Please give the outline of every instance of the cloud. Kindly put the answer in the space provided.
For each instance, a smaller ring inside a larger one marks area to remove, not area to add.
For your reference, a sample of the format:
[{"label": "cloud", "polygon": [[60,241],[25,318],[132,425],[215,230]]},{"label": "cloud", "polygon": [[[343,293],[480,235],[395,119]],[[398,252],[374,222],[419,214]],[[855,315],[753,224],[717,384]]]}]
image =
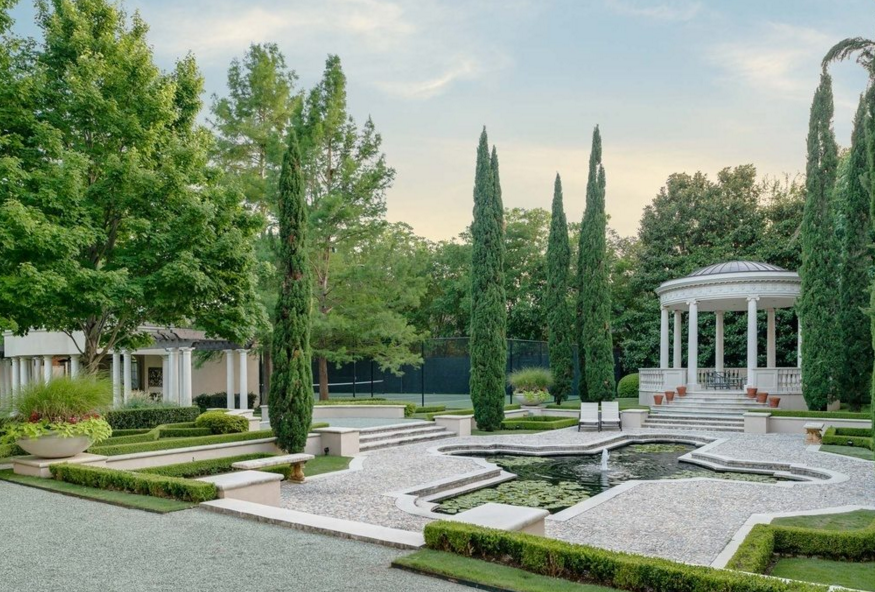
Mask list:
[{"label": "cloud", "polygon": [[482,68],[472,59],[461,58],[457,64],[435,77],[419,81],[403,80],[381,82],[377,85],[388,93],[399,97],[411,99],[427,99],[439,94],[456,81],[473,78]]},{"label": "cloud", "polygon": [[608,7],[615,12],[624,15],[663,21],[690,21],[700,13],[702,6],[701,2],[694,0],[662,0],[658,1],[648,0],[606,0]]}]

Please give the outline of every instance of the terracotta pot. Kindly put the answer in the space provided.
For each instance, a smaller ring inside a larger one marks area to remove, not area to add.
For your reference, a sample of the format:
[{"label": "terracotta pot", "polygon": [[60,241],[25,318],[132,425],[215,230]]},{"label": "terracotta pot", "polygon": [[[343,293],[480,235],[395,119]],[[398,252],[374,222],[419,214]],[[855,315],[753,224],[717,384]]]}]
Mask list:
[{"label": "terracotta pot", "polygon": [[756,399],[757,403],[766,403],[768,398],[768,393],[766,392],[758,392],[756,395]]},{"label": "terracotta pot", "polygon": [[746,392],[746,396],[749,398],[753,398],[756,396],[757,392],[757,388],[755,387],[747,387]]},{"label": "terracotta pot", "polygon": [[671,402],[673,401],[675,395],[674,391],[666,391],[665,393],[666,401],[670,403]]},{"label": "terracotta pot", "polygon": [[776,397],[774,396],[769,398],[768,400],[770,408],[778,408],[780,401],[780,397]]},{"label": "terracotta pot", "polygon": [[678,386],[676,390],[677,390],[677,392],[678,396],[683,397],[685,396],[687,391],[687,387],[685,386]]},{"label": "terracotta pot", "polygon": [[663,395],[661,394],[656,394],[653,396],[654,400],[654,405],[658,406],[662,404],[663,399]]}]

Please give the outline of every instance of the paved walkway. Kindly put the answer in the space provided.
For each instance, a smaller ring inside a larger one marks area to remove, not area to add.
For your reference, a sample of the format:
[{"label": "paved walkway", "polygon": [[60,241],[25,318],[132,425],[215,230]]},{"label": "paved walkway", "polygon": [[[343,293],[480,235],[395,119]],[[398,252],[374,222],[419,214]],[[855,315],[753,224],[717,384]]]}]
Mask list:
[{"label": "paved walkway", "polygon": [[[701,434],[727,440],[709,452],[740,459],[790,462],[833,470],[849,476],[849,481],[836,484],[765,484],[725,481],[667,481],[643,483],[564,522],[547,520],[547,536],[607,548],[663,557],[693,563],[710,564],[751,514],[813,509],[845,505],[872,505],[875,494],[875,474],[872,463],[831,454],[808,451],[803,436],[774,434],[762,435],[697,432],[683,431],[678,435]],[[363,470],[319,479],[303,485],[283,485],[283,504],[297,510],[411,530],[421,530],[429,519],[406,513],[395,506],[395,499],[385,494],[482,468],[469,458],[441,456],[427,452],[432,448],[464,441],[486,442],[500,440],[529,444],[579,444],[612,437],[617,433],[578,432],[573,428],[540,434],[472,437],[463,439],[449,439],[370,452],[365,458]],[[640,433],[655,433],[652,429]]]},{"label": "paved walkway", "polygon": [[306,590],[310,592],[412,590],[419,592],[462,591],[464,587],[388,568],[391,560],[403,553],[375,545],[326,537],[219,515],[196,509],[165,515],[157,515],[64,496],[0,481],[0,590],[85,592],[122,590],[126,592],[184,590],[193,592]]}]

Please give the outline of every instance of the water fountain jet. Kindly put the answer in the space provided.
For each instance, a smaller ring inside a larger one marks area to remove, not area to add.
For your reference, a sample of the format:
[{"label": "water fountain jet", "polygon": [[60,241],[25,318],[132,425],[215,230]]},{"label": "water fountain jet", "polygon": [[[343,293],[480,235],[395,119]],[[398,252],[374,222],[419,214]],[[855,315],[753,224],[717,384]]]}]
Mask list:
[{"label": "water fountain jet", "polygon": [[608,462],[609,454],[607,449],[606,448],[602,450],[601,467],[601,471],[608,471]]}]

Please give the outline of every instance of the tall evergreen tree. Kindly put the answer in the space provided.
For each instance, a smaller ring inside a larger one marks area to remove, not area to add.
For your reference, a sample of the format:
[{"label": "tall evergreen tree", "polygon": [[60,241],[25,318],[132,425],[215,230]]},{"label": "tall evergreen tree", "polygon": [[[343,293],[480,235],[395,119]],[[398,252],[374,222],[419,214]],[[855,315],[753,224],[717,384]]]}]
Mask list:
[{"label": "tall evergreen tree", "polygon": [[290,130],[288,148],[284,158],[280,176],[278,198],[278,215],[280,246],[280,264],[283,274],[280,296],[276,306],[273,345],[273,359],[274,365],[269,396],[270,421],[280,447],[289,452],[302,452],[305,447],[312,418],[313,399],[310,336],[312,290],[309,271],[307,229],[307,205],[305,201],[300,148],[294,130]]},{"label": "tall evergreen tree", "polygon": [[841,168],[841,174],[836,186],[836,201],[840,211],[841,260],[840,295],[837,319],[842,345],[837,351],[840,360],[836,371],[837,391],[843,402],[858,411],[869,394],[873,361],[872,337],[869,316],[867,310],[869,295],[869,276],[872,265],[872,221],[870,213],[870,199],[868,183],[869,166],[866,142],[866,121],[867,105],[875,101],[875,88],[871,87],[861,97],[855,118],[850,151]]},{"label": "tall evergreen tree", "polygon": [[560,403],[570,396],[574,372],[572,355],[573,319],[568,299],[570,251],[567,223],[564,210],[561,178],[557,172],[554,184],[551,221],[547,251],[547,286],[545,298],[550,366],[554,377],[552,392],[555,402]]},{"label": "tall evergreen tree", "polygon": [[597,125],[593,134],[585,208],[579,241],[578,294],[578,349],[584,360],[581,372],[582,380],[585,384],[585,391],[581,389],[581,397],[585,394],[589,401],[612,400],[615,396],[614,359],[610,321],[611,308],[610,299],[610,281],[607,257],[605,198],[605,172],[602,163],[602,152],[600,132]]},{"label": "tall evergreen tree", "polygon": [[503,219],[497,177],[497,154],[490,159],[487,135],[484,127],[478,146],[474,190],[474,206],[472,227],[472,274],[470,352],[471,367],[470,390],[476,421],[481,430],[492,431],[498,429],[504,416],[503,409],[505,386],[506,348],[506,321],[505,294],[503,286],[503,254],[504,248]]},{"label": "tall evergreen tree", "polygon": [[823,410],[837,395],[834,373],[838,363],[837,291],[835,287],[837,256],[836,249],[833,196],[838,164],[838,149],[832,128],[833,98],[830,76],[824,71],[812,102],[807,142],[808,150],[806,177],[807,194],[801,230],[802,241],[801,292],[798,305],[802,334],[802,371],[803,395],[810,410]]}]

